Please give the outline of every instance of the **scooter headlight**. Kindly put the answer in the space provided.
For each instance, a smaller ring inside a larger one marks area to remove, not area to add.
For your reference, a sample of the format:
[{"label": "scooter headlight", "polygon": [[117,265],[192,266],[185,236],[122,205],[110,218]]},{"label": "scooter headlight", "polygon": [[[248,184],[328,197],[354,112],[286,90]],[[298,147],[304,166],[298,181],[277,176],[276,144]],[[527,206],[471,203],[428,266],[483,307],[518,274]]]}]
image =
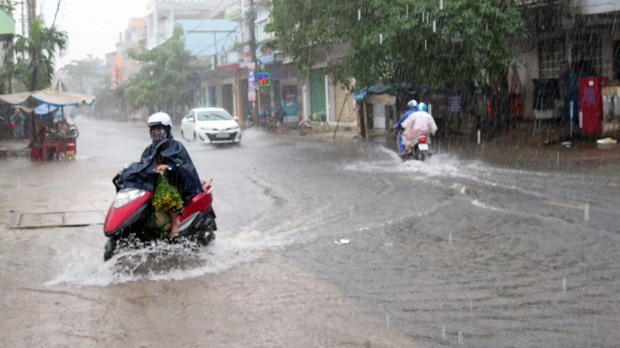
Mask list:
[{"label": "scooter headlight", "polygon": [[128,189],[124,189],[118,192],[114,200],[113,205],[115,208],[119,208],[145,195],[146,191],[139,189],[132,188]]}]

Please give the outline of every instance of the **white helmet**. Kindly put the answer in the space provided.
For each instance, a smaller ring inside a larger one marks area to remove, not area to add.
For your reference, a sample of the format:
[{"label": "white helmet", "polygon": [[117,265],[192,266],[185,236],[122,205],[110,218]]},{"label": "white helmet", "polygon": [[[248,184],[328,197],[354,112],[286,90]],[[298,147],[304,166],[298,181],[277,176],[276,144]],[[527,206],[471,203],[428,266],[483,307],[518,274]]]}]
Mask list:
[{"label": "white helmet", "polygon": [[411,109],[412,108],[417,107],[418,104],[416,100],[414,99],[410,100],[407,104],[407,109]]},{"label": "white helmet", "polygon": [[148,117],[147,124],[150,128],[151,127],[162,125],[164,126],[171,127],[172,123],[170,116],[166,113],[162,112],[157,112]]}]

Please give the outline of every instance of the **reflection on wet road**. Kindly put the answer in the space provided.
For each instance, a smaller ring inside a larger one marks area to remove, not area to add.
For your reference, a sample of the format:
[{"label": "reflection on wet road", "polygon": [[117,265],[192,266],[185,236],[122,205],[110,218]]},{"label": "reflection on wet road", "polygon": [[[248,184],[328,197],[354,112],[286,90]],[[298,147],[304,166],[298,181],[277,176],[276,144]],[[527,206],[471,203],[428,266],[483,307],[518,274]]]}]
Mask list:
[{"label": "reflection on wet road", "polygon": [[[295,136],[281,137],[250,129],[244,133],[242,146],[215,147],[193,143],[185,144],[203,178],[215,178],[214,207],[218,217],[217,240],[205,249],[189,250],[168,246],[129,252],[102,263],[103,239],[100,226],[21,231],[2,229],[0,248],[3,311],[8,315],[0,324],[15,335],[1,337],[9,347],[22,340],[35,346],[63,326],[51,345],[72,345],[87,336],[88,346],[203,346],[317,346],[438,347],[463,345],[473,347],[550,347],[614,346],[620,339],[620,271],[617,267],[620,235],[618,228],[620,181],[606,174],[611,168],[563,171],[500,167],[448,153],[438,153],[427,162],[403,162],[379,143],[318,142]],[[35,206],[24,200],[0,202],[3,211],[48,210],[62,206],[68,209],[106,210],[114,192],[110,179],[123,164],[137,159],[149,136],[138,125],[114,132],[116,125],[82,119],[80,151],[74,163],[48,163],[35,167],[28,161],[15,160],[0,170],[3,177],[20,176],[20,189],[3,183],[2,190],[21,197],[43,191]],[[39,315],[51,322],[37,330],[25,324]],[[64,179],[51,185],[40,181],[51,172]],[[180,334],[170,326],[170,319],[185,329]],[[80,203],[68,187],[79,186]]]}]

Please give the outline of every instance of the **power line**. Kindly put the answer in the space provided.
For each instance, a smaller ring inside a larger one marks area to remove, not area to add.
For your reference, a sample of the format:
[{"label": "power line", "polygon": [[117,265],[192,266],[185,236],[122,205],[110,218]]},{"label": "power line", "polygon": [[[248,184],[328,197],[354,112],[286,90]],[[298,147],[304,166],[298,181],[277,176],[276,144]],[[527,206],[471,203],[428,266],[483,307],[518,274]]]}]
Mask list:
[{"label": "power line", "polygon": [[[218,39],[215,40],[213,44],[201,50],[196,52],[197,55],[211,48],[216,47],[217,44],[221,41],[226,39],[232,35],[234,33],[236,33],[236,31],[230,31],[228,34],[218,40]],[[217,54],[217,51],[214,53]]]}]

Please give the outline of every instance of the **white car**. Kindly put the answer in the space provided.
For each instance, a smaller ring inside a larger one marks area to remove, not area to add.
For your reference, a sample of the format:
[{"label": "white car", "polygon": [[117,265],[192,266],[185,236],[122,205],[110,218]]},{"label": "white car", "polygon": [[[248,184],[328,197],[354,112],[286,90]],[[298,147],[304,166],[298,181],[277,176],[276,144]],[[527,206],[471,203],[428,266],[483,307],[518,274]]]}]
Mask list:
[{"label": "white car", "polygon": [[190,110],[186,116],[184,116],[181,122],[181,134],[183,138],[189,141],[193,141],[198,140],[202,142],[215,144],[222,143],[239,143],[241,140],[241,129],[238,122],[238,118],[231,115],[223,108],[207,107],[205,108],[195,108]]}]

